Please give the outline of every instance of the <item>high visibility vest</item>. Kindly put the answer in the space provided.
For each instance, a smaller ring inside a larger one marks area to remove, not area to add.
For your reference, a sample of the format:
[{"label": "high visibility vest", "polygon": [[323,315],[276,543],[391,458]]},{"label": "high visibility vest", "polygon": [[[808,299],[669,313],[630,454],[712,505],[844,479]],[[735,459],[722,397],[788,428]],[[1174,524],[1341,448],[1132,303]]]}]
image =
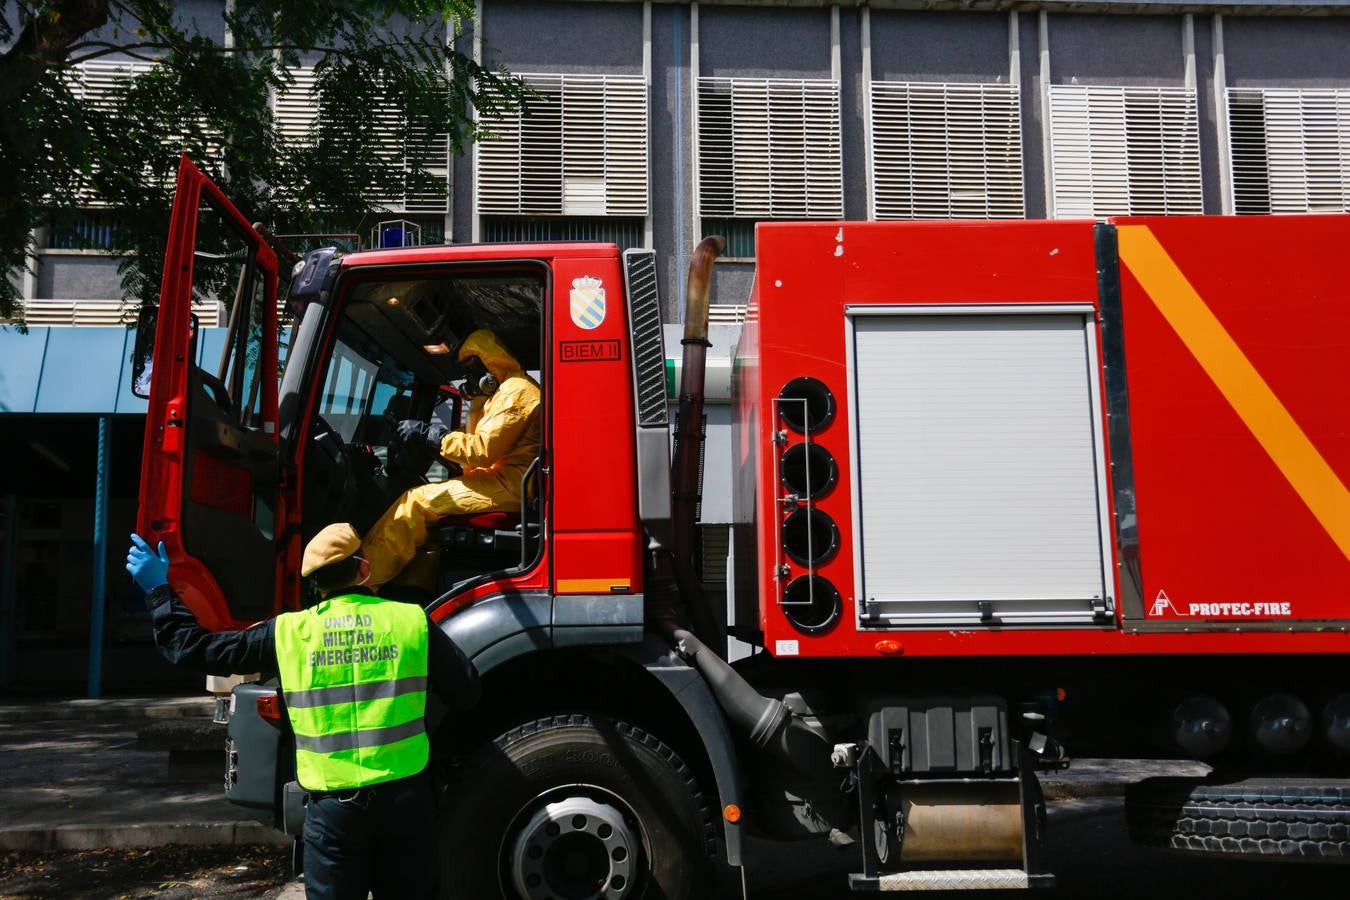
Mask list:
[{"label": "high visibility vest", "polygon": [[282,691],[295,738],[297,780],[305,789],[319,791],[347,790],[415,775],[423,770],[429,758],[429,744],[424,725],[428,663],[428,624],[425,612],[417,605],[357,595],[334,596],[304,611],[282,614],[275,619],[274,632]]}]

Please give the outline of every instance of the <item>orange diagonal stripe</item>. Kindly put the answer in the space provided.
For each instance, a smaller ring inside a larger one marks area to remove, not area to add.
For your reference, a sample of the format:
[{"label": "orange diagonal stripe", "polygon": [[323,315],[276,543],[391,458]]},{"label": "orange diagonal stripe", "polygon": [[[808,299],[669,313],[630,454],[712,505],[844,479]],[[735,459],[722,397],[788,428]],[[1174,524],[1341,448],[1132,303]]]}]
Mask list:
[{"label": "orange diagonal stripe", "polygon": [[1350,560],[1350,492],[1167,253],[1148,227],[1121,225],[1118,230],[1120,256],[1149,297],[1336,545]]}]

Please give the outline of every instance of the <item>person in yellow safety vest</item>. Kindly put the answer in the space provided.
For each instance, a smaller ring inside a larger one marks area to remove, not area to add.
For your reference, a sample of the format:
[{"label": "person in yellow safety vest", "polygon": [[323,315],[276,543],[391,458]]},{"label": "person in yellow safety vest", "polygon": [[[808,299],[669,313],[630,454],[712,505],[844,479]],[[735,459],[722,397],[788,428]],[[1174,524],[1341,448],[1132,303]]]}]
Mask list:
[{"label": "person in yellow safety vest", "polygon": [[466,431],[452,431],[416,420],[401,421],[398,432],[404,441],[425,441],[445,460],[462,467],[462,473],[447,481],[419,486],[404,492],[366,534],[363,545],[371,566],[370,586],[375,590],[397,575],[414,556],[417,548],[427,540],[427,526],[445,516],[521,509],[521,479],[539,453],[541,437],[540,388],[490,330],[480,329],[471,333],[458,349],[458,359],[466,370],[465,393],[471,397]]},{"label": "person in yellow safety vest", "polygon": [[303,856],[307,900],[365,900],[371,891],[377,900],[431,900],[437,893],[440,862],[436,840],[434,787],[428,771],[429,743],[425,719],[428,688],[451,709],[468,710],[478,701],[480,690],[475,668],[419,606],[370,596],[365,587],[371,572],[356,531],[346,523],[324,528],[305,548],[301,572],[314,579],[324,600],[307,610],[285,613],[241,631],[208,633],[168,583],[169,559],[162,542],[156,551],[134,533],[126,568],[146,594],[156,644],[169,662],[209,674],[261,673],[264,678],[277,676],[295,740],[297,780],[307,792]]}]

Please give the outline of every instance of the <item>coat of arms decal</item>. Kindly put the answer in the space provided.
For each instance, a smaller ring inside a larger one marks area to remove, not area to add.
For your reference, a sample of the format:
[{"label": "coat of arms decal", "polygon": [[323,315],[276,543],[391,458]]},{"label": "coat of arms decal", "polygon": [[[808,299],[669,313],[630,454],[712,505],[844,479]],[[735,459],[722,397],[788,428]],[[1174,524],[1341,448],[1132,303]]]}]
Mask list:
[{"label": "coat of arms decal", "polygon": [[570,312],[572,321],[581,329],[593,330],[603,323],[606,313],[605,292],[600,278],[588,275],[573,279],[570,294]]}]

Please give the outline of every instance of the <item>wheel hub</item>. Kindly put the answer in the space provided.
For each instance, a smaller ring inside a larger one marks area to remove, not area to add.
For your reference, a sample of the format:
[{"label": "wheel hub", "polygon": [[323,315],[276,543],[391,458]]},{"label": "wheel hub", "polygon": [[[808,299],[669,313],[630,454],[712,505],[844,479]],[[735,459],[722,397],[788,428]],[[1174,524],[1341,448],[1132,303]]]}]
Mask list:
[{"label": "wheel hub", "polygon": [[533,812],[519,833],[511,849],[510,870],[515,887],[521,897],[534,900],[619,900],[629,895],[633,880],[634,856],[640,844],[619,810],[608,804],[584,796],[575,796],[550,802]]}]

